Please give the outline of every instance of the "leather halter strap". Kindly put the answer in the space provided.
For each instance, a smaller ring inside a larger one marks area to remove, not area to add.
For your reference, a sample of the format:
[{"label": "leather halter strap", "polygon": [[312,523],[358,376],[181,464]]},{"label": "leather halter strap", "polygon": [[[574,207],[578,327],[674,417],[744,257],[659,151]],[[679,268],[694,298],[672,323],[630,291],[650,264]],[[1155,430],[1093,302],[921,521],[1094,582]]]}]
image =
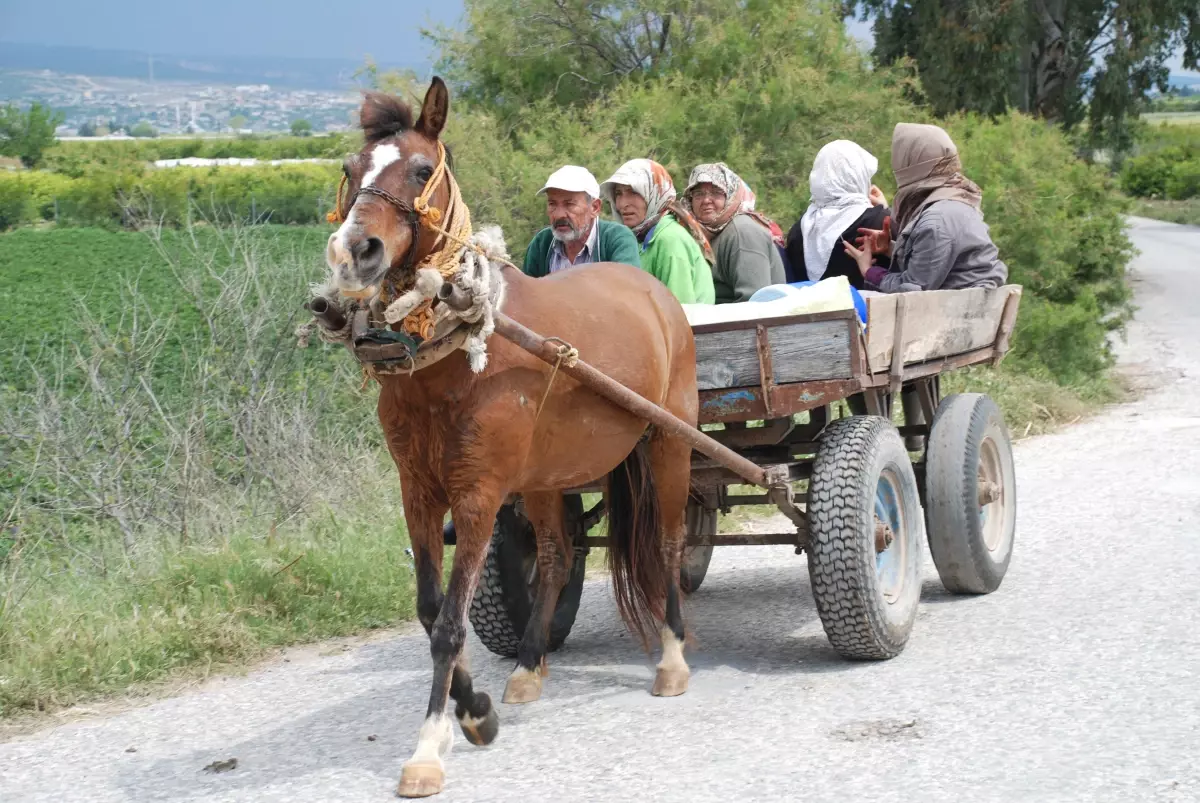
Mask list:
[{"label": "leather halter strap", "polygon": [[360,195],[373,195],[387,202],[405,214],[411,231],[410,246],[407,251],[401,271],[407,273],[412,269],[418,249],[420,233],[420,215],[411,203],[402,199],[383,189],[373,186],[361,187],[351,198],[349,206],[352,208]]}]

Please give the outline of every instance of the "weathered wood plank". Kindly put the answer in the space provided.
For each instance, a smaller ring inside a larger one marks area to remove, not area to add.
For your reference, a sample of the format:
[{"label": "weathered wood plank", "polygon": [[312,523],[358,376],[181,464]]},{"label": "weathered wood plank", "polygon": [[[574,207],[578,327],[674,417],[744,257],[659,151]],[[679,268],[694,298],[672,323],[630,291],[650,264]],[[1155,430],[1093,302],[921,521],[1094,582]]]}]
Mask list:
[{"label": "weathered wood plank", "polygon": [[772,327],[767,330],[771,346],[774,384],[781,384],[804,381],[814,381],[836,379],[846,379],[851,377],[850,325],[844,319],[812,323],[801,323]]},{"label": "weathered wood plank", "polygon": [[[772,326],[766,320],[771,348],[772,380],[776,384],[806,381],[849,378],[851,374],[849,329],[845,318]],[[761,386],[760,362],[756,346],[756,329],[751,328],[696,334],[697,379],[700,390]]]},{"label": "weathered wood plank", "polygon": [[[910,364],[958,354],[988,346],[995,341],[1006,301],[1011,294],[1020,292],[1020,286],[1008,285],[992,289],[980,288],[904,293],[906,306],[903,351],[903,364]],[[896,307],[899,293],[868,298],[869,322],[867,344],[868,362],[872,373],[887,371],[892,361]]]}]

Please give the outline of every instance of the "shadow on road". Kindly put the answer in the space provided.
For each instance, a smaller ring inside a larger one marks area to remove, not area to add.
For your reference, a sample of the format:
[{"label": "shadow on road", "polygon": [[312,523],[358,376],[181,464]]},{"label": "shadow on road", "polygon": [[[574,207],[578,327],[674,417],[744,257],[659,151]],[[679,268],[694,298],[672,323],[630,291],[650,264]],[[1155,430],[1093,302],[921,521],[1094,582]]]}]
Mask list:
[{"label": "shadow on road", "polygon": [[[427,705],[430,664],[427,642],[422,633],[360,647],[357,661],[318,671],[315,676],[348,673],[379,676],[366,693],[337,703],[236,744],[216,755],[208,751],[129,768],[123,785],[131,792],[148,789],[152,777],[156,798],[173,799],[219,789],[226,792],[273,786],[316,773],[344,770],[379,775],[381,786],[391,786],[413,745]],[[686,617],[695,642],[688,651],[694,688],[732,676],[728,670],[759,675],[803,675],[864,670],[872,665],[842,660],[829,645],[816,613],[804,561],[790,565],[734,566],[711,573],[704,586],[687,601]],[[625,703],[637,705],[649,694],[657,652],[648,657],[619,623],[606,578],[588,584],[575,628],[563,648],[550,656],[550,673],[541,702],[523,706],[500,706],[503,741],[527,725],[544,725],[547,718],[568,720],[598,701],[626,697]],[[490,654],[471,636],[469,651],[476,686],[499,700],[515,661]],[[199,771],[212,761],[237,756],[239,769],[221,776]],[[958,599],[946,593],[936,579],[925,579],[923,601],[940,602]],[[396,683],[396,674],[408,675]]]}]

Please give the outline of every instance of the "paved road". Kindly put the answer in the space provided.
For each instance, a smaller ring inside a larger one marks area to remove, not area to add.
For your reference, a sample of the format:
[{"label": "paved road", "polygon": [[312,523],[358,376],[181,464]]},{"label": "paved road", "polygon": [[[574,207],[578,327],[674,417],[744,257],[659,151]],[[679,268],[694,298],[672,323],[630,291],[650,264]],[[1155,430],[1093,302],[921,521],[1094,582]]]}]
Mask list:
[{"label": "paved road", "polygon": [[[700,641],[689,694],[669,701],[648,696],[653,670],[617,625],[606,585],[591,584],[569,645],[554,657],[546,694],[537,705],[501,708],[502,736],[487,750],[457,742],[442,801],[838,801],[1200,801],[1200,487],[1200,294],[1197,276],[1200,230],[1138,220],[1134,234],[1144,254],[1136,263],[1142,322],[1123,354],[1154,389],[1144,399],[1016,449],[1020,494],[1018,542],[1010,573],[999,592],[981,599],[949,598],[928,564],[922,610],[906,652],[888,663],[844,663],[830,650],[813,609],[804,562],[782,547],[718,551],[710,577],[691,605],[690,619]],[[0,801],[389,801],[402,762],[412,750],[428,690],[429,664],[425,638],[409,633],[324,658],[312,649],[246,677],[216,681],[184,695],[103,719],[78,722],[0,746]],[[510,666],[471,643],[479,684],[498,698]],[[240,762],[233,772],[209,775],[200,768],[235,755]]]}]

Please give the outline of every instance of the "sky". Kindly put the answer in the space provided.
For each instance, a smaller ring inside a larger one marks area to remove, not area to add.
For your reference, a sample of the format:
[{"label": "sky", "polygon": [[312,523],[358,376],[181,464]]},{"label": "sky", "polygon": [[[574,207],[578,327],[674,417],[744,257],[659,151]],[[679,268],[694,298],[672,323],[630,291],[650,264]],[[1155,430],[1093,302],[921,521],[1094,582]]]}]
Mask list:
[{"label": "sky", "polygon": [[0,0],[0,40],[16,43],[79,46],[105,49],[147,51],[176,55],[215,56],[258,55],[348,58],[361,62],[368,54],[381,63],[429,63],[432,49],[420,36],[419,28],[437,23],[454,25],[462,14],[462,0],[427,2],[408,0],[205,0],[198,2],[163,0]]},{"label": "sky", "polygon": [[[427,2],[420,0],[203,0],[203,13],[196,12],[200,4],[160,0],[0,0],[0,40],[33,44],[63,45],[155,52],[174,55],[219,56],[249,55],[347,58],[361,62],[369,55],[379,62],[399,64],[428,64],[432,59],[432,47],[420,37],[419,28],[438,24],[455,25],[461,18],[462,0]],[[851,33],[869,44],[871,36],[870,23],[850,22]],[[1179,53],[1169,64],[1173,72],[1199,75],[1182,69]]]}]

